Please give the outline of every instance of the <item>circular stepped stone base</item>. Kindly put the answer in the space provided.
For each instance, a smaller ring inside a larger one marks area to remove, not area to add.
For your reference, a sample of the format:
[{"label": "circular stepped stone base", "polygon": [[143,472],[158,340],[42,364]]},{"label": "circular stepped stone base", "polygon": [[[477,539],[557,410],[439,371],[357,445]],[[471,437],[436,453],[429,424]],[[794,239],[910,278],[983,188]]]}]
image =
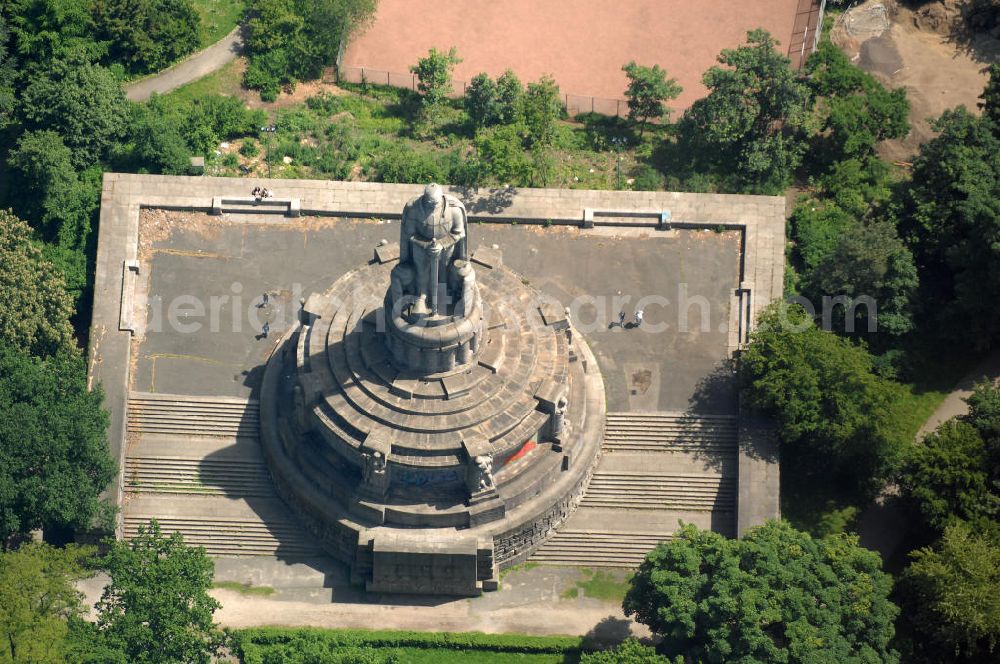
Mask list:
[{"label": "circular stepped stone base", "polygon": [[[482,342],[475,361],[448,371],[421,375],[399,369],[387,348],[382,303],[391,264],[373,263],[345,275],[325,293],[309,298],[301,325],[289,331],[267,364],[260,401],[263,448],[277,491],[330,553],[350,564],[354,578],[377,590],[407,586],[418,592],[467,595],[495,587],[498,568],[526,559],[576,507],[596,466],[605,420],[604,384],[589,348],[571,329],[564,315],[495,260],[476,269],[483,299]],[[492,468],[488,481],[469,479],[481,458]],[[373,450],[383,463],[372,471]],[[563,425],[554,430],[556,407]]]}]

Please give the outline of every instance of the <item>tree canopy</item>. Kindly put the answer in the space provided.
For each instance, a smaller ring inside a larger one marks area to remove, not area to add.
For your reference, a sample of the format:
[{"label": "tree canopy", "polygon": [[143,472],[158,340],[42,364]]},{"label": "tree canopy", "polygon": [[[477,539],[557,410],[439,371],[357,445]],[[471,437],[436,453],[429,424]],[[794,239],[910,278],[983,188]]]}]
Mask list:
[{"label": "tree canopy", "polygon": [[556,123],[563,111],[563,107],[558,86],[552,77],[545,75],[537,81],[528,84],[523,100],[523,109],[526,137],[526,143],[528,147],[538,146],[542,147],[550,145],[554,139],[556,128]]},{"label": "tree canopy", "polygon": [[922,146],[914,162],[912,182],[901,193],[898,205],[900,228],[922,268],[921,283],[925,301],[933,304],[932,312],[943,336],[979,347],[988,347],[1000,333],[1000,311],[991,303],[1000,296],[1000,136],[1000,128],[987,117],[979,118],[960,107],[946,112],[933,124],[940,134]]},{"label": "tree canopy", "polygon": [[722,66],[711,67],[703,76],[703,82],[710,92],[707,96],[696,101],[686,113],[679,129],[690,146],[704,146],[706,165],[729,175],[739,187],[762,193],[776,193],[785,187],[805,150],[805,130],[809,109],[809,91],[790,67],[790,61],[778,51],[776,40],[766,31],[758,29],[748,32],[746,45],[722,51],[717,60]]},{"label": "tree canopy", "polygon": [[221,605],[208,594],[213,582],[214,565],[203,548],[186,546],[180,533],[164,536],[159,525],[155,520],[142,527],[131,541],[114,541],[102,564],[111,579],[97,605],[99,628],[104,641],[125,654],[129,664],[167,664],[173,662],[208,663],[221,646],[224,637],[213,622],[213,614]]},{"label": "tree canopy", "polygon": [[32,240],[32,234],[29,226],[8,211],[0,210],[0,344],[25,350],[39,356],[50,355],[58,352],[71,353],[76,349],[70,318],[73,311],[72,299],[67,292],[63,278],[42,256],[42,252]]},{"label": "tree canopy", "polygon": [[955,420],[945,423],[934,432],[924,438],[921,444],[913,447],[903,471],[900,484],[905,495],[915,502],[923,520],[934,528],[941,529],[954,518],[971,520],[1000,517],[1000,496],[995,491],[987,464],[987,455],[985,443],[976,428],[967,422]]},{"label": "tree canopy", "polygon": [[70,149],[73,166],[86,169],[104,157],[113,144],[124,136],[129,114],[128,104],[119,81],[105,68],[76,59],[54,61],[47,70],[32,78],[25,89],[19,107],[27,129],[56,131]]},{"label": "tree canopy", "polygon": [[91,575],[87,568],[87,562],[94,550],[71,545],[65,548],[55,548],[41,543],[28,543],[15,550],[0,551],[0,631],[0,663],[31,662],[37,664],[61,664],[67,661],[66,640],[68,629],[67,620],[83,612],[82,595],[75,587],[76,582]]},{"label": "tree canopy", "polygon": [[196,50],[199,44],[199,30],[200,20],[191,0],[93,0],[93,10],[98,37],[109,42],[109,55],[115,61],[121,63],[129,72],[144,73],[157,71],[166,67],[181,57]]},{"label": "tree canopy", "polygon": [[[909,332],[913,326],[911,302],[917,291],[918,277],[911,253],[898,236],[892,223],[883,219],[878,219],[865,223],[848,223],[832,242],[829,250],[803,277],[802,291],[818,308],[826,298],[846,297],[844,306],[838,306],[829,319],[838,331],[863,333],[872,330],[876,333],[898,336]],[[845,318],[844,313],[851,309],[855,310],[853,318]],[[871,306],[854,306],[867,300]]]},{"label": "tree canopy", "polygon": [[669,116],[669,109],[664,106],[665,102],[675,99],[683,91],[674,78],[666,79],[667,72],[656,64],[651,67],[639,65],[633,60],[622,67],[629,83],[625,93],[629,110],[628,115],[630,121],[640,123],[641,127],[640,136],[645,130],[649,120],[658,120]]},{"label": "tree canopy", "polygon": [[660,545],[640,564],[624,601],[624,610],[661,637],[660,652],[695,662],[739,661],[748,664],[790,664],[823,661],[849,663],[898,662],[898,655],[890,646],[898,609],[887,599],[892,585],[891,576],[881,571],[881,557],[859,546],[856,537],[839,535],[817,540],[783,522],[770,521],[735,540],[685,524],[671,541]]},{"label": "tree canopy", "polygon": [[453,68],[463,60],[458,57],[456,48],[452,47],[449,51],[439,51],[435,48],[431,48],[427,56],[419,59],[416,64],[410,67],[410,71],[417,76],[417,88],[421,96],[421,103],[425,109],[434,108],[442,104],[453,91],[452,80]]},{"label": "tree canopy", "polygon": [[47,358],[36,358],[0,343],[0,417],[6,424],[0,430],[0,541],[22,536],[35,529],[42,528],[60,531],[90,528],[98,518],[107,518],[109,511],[99,496],[114,476],[115,464],[109,454],[106,436],[108,417],[102,407],[103,395],[100,389],[88,390],[84,362],[81,357],[62,352]]},{"label": "tree canopy", "polygon": [[803,308],[797,305],[783,307],[778,305],[763,313],[740,362],[741,381],[748,403],[769,413],[776,419],[781,443],[789,448],[802,447],[823,458],[826,466],[842,464],[856,475],[872,478],[884,477],[899,451],[894,443],[885,433],[883,417],[894,396],[890,385],[874,373],[871,356],[862,348],[848,340],[816,327]]},{"label": "tree canopy", "polygon": [[920,645],[914,654],[914,661],[930,662],[957,661],[983,662],[995,661],[1000,635],[1000,527],[996,524],[984,529],[976,528],[965,522],[957,521],[946,527],[940,541],[936,546],[923,548],[911,553],[912,562],[905,572],[901,582],[907,602],[908,620],[920,638]]}]

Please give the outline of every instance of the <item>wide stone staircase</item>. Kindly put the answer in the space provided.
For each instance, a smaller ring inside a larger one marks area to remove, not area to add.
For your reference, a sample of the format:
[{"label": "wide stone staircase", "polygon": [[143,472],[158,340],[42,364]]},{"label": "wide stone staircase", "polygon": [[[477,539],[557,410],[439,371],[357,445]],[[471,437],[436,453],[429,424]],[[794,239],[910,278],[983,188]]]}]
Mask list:
[{"label": "wide stone staircase", "polygon": [[257,438],[259,434],[259,411],[257,401],[222,397],[206,397],[132,392],[128,400],[127,421],[129,433],[149,433],[172,434],[178,435],[237,436]]},{"label": "wide stone staircase", "polygon": [[735,534],[738,429],[736,417],[732,416],[668,412],[610,412],[607,417],[603,455],[579,508],[530,559],[540,563],[602,567],[635,567],[659,542],[669,540],[677,529],[679,520],[730,535]]},{"label": "wide stone staircase", "polygon": [[322,554],[275,493],[259,445],[258,402],[238,398],[135,393],[129,397],[127,450],[124,468],[123,533],[131,538],[154,517],[165,533],[181,532],[187,544],[204,546],[211,555],[309,557]]}]

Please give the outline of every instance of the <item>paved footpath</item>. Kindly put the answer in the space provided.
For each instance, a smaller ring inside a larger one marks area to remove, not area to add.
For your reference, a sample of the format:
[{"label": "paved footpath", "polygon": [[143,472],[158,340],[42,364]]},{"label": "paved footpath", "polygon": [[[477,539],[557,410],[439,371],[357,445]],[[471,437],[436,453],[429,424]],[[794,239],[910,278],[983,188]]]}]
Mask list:
[{"label": "paved footpath", "polygon": [[230,33],[214,44],[190,56],[176,65],[153,76],[139,80],[126,86],[126,96],[133,101],[147,101],[153,92],[163,94],[218,70],[236,58],[241,51],[243,43],[239,25],[230,32]]},{"label": "paved footpath", "polygon": [[[339,564],[319,559],[295,562],[266,557],[252,558],[215,558],[215,579],[272,588],[274,593],[266,597],[245,595],[232,590],[217,588],[210,592],[222,605],[213,618],[225,627],[241,628],[265,625],[296,627],[390,629],[440,632],[444,631],[589,636],[599,644],[614,644],[631,635],[643,638],[651,636],[649,629],[624,616],[620,602],[594,599],[579,592],[572,597],[566,592],[586,577],[578,568],[543,566],[516,569],[504,575],[500,590],[474,598],[455,598],[397,595],[370,595],[349,585],[345,570]],[[90,607],[99,599],[108,577],[101,575],[78,584]],[[609,572],[621,576],[620,570]]]},{"label": "paved footpath", "polygon": [[976,384],[987,379],[996,382],[1000,377],[1000,351],[994,351],[962,379],[955,388],[945,399],[923,425],[916,436],[918,440],[932,432],[942,423],[956,416],[966,415],[969,410],[968,405],[965,400],[970,396]]}]

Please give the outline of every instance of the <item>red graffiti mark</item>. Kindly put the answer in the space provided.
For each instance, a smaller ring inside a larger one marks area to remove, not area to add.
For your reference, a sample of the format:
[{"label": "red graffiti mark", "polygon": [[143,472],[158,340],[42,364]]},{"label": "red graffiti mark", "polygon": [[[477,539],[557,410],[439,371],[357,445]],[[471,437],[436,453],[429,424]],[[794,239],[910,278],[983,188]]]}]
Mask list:
[{"label": "red graffiti mark", "polygon": [[529,440],[522,445],[520,449],[508,458],[503,464],[506,465],[515,461],[525,456],[537,447],[537,443],[531,440]]}]

